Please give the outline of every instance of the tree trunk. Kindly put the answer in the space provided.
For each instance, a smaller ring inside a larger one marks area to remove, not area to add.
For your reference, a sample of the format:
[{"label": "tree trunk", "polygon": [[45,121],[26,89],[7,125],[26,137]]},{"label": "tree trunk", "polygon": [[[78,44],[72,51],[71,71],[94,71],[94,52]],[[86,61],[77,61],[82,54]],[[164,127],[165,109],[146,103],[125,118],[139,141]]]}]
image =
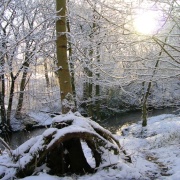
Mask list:
[{"label": "tree trunk", "polygon": [[93,75],[92,71],[88,70],[88,77],[90,82],[88,82],[87,86],[88,90],[87,88],[88,96],[88,102],[89,100],[88,105],[88,115],[89,117],[93,117],[93,100],[92,100],[93,86],[92,81]]},{"label": "tree trunk", "polygon": [[30,66],[29,59],[31,57],[26,57],[26,59],[24,65],[24,69],[21,81],[20,88],[20,92],[18,102],[16,111],[15,116],[17,119],[21,118],[21,112],[23,104],[24,92],[25,88],[27,84],[26,81],[28,72],[29,64]]},{"label": "tree trunk", "polygon": [[[147,100],[150,93],[151,86],[151,82],[149,82],[148,85],[148,87],[143,97],[142,102],[142,125],[143,127],[147,126],[147,117],[148,113],[147,108]],[[144,85],[145,87],[145,82],[143,82],[143,89],[145,88]]]},{"label": "tree trunk", "polygon": [[[160,52],[159,53],[159,58],[158,58],[154,67],[150,81],[148,82],[147,89],[143,97],[142,106],[142,125],[143,127],[147,126],[147,119],[148,113],[147,106],[147,102],[150,92],[152,84],[152,80],[155,74],[158,67],[160,61],[160,57],[162,56],[164,46],[166,45],[164,43],[163,45]],[[168,39],[168,35],[165,39],[165,43],[166,43]],[[170,32],[174,29],[172,27],[172,30]],[[145,84],[145,82],[142,83]]]},{"label": "tree trunk", "polygon": [[[100,94],[100,89],[99,80],[100,76],[99,69],[95,70],[97,71],[96,74],[96,89],[95,87],[96,93],[96,119],[100,119],[99,120],[101,119],[100,112],[100,98],[99,100]],[[100,52],[99,48],[100,44],[97,44],[97,53],[96,51],[97,55],[97,64],[99,67],[100,61]]]},{"label": "tree trunk", "polygon": [[67,113],[71,108],[72,107],[68,104],[70,100],[68,99],[71,95],[71,99],[72,97],[73,92],[72,94],[71,78],[70,74],[68,61],[67,54],[67,46],[66,27],[66,0],[56,0],[56,5],[57,15],[59,18],[56,22],[56,28],[57,38],[56,42],[57,52],[57,56],[58,74],[58,80],[59,80],[61,95],[60,93],[61,99],[62,109],[62,113]]},{"label": "tree trunk", "polygon": [[[4,129],[5,127],[4,131],[6,131],[5,128],[6,130],[7,121],[6,116],[5,101],[5,77],[4,72],[5,60],[5,56],[7,55],[3,55],[3,52],[0,52],[0,105],[1,111],[0,109],[1,115],[1,124],[3,127]],[[3,28],[2,44],[2,48],[6,50],[7,49],[5,37],[6,37],[6,30],[4,29]]]},{"label": "tree trunk", "polygon": [[10,128],[11,111],[12,111],[13,99],[14,93],[15,83],[15,79],[17,79],[13,77],[13,73],[11,71],[11,84],[9,98],[8,106],[7,113],[7,123]]},{"label": "tree trunk", "polygon": [[50,83],[49,79],[48,72],[47,60],[45,58],[44,62],[45,76],[46,84],[48,89],[50,87]]},{"label": "tree trunk", "polygon": [[[68,41],[68,47],[69,45],[68,50],[69,54],[70,66],[71,82],[72,86],[73,97],[75,105],[75,109],[77,107],[76,96],[75,80],[74,65],[74,63],[72,57],[72,48],[71,43],[72,42]],[[67,24],[67,28],[69,34],[70,32],[70,23],[68,20]]]},{"label": "tree trunk", "polygon": [[1,122],[2,126],[6,125],[6,116],[5,103],[5,99],[4,101],[5,95],[5,85],[4,74],[0,75],[0,101],[1,115]]}]

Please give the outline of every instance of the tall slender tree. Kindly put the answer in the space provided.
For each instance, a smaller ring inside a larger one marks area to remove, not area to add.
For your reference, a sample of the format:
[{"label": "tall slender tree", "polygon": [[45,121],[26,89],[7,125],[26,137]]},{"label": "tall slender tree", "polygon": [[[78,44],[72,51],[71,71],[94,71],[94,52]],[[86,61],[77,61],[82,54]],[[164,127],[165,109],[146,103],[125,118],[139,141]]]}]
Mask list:
[{"label": "tall slender tree", "polygon": [[72,107],[73,101],[71,79],[68,61],[67,48],[67,38],[66,34],[67,30],[66,13],[66,0],[56,0],[56,4],[57,16],[58,18],[56,22],[56,28],[57,38],[56,42],[57,52],[57,56],[58,74],[58,78],[60,86],[61,99],[62,109],[62,113],[67,113]]}]

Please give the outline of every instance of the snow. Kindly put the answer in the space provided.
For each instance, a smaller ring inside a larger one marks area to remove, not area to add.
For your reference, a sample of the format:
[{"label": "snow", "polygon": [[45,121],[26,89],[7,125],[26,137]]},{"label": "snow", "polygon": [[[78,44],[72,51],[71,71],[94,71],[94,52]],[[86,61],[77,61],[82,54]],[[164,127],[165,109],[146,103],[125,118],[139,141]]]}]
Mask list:
[{"label": "snow", "polygon": [[[31,123],[35,122],[35,125],[34,123],[33,127],[44,126],[44,127],[48,126],[52,124],[52,119],[47,113],[43,112],[31,112],[28,114],[29,118],[28,117],[27,122]],[[18,118],[18,120],[15,118],[13,118],[11,122],[11,126],[13,131],[20,131],[26,129],[26,126],[24,124],[24,120],[19,120]],[[32,119],[29,119],[30,118]]]},{"label": "snow", "polygon": [[31,115],[29,116],[33,118],[38,122],[37,126],[46,126],[51,124],[52,123],[52,119],[47,113],[39,112],[34,112],[36,113],[32,112],[28,115]]},{"label": "snow", "polygon": [[[110,152],[106,158],[112,159],[108,161],[112,166],[103,168],[101,165],[95,174],[87,174],[83,176],[74,175],[63,177],[48,175],[45,170],[38,174],[21,179],[24,180],[72,180],[76,179],[81,180],[113,180],[117,179],[128,180],[135,179],[148,180],[152,179],[165,180],[180,180],[180,115],[175,115],[165,114],[158,116],[152,117],[148,119],[148,125],[146,128],[142,128],[140,122],[127,126],[123,126],[115,135],[124,150],[126,150],[127,154],[131,156],[132,163],[125,162],[120,158],[115,159]],[[53,123],[74,119],[79,121],[72,121],[75,122],[71,128],[75,132],[79,130],[83,132],[86,130],[91,131],[92,127],[101,128],[101,126],[87,118],[82,117],[79,113],[74,114],[70,112],[70,114],[58,116],[53,119]],[[15,168],[18,163],[22,165],[31,158],[29,154],[20,159],[22,161],[14,164],[6,151],[3,151],[0,157],[0,175],[3,171],[6,175],[6,179],[13,177],[15,173]],[[50,128],[38,137],[33,138],[29,140],[17,149],[12,152],[16,154],[20,155],[25,153],[26,149],[30,148],[32,152],[37,149],[43,138],[54,132],[56,138],[62,135],[62,131],[56,134],[57,130],[56,128]],[[94,162],[90,150],[84,143],[83,145],[83,150],[88,161],[94,167]],[[65,128],[63,133],[68,133],[67,128]]]},{"label": "snow", "polygon": [[27,149],[33,146],[33,143],[34,145],[37,140],[38,140],[38,136],[36,137],[34,137],[30,139],[23,144],[21,145],[14,151],[13,152],[14,155],[17,155],[17,152],[19,154],[23,154]]}]

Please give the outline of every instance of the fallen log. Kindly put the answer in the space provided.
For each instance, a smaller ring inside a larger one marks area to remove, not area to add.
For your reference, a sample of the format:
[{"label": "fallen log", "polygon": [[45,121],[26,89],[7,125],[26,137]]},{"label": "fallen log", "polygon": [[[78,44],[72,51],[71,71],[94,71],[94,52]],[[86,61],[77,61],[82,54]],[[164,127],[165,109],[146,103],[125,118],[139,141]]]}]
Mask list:
[{"label": "fallen log", "polygon": [[[37,137],[33,138],[26,142],[17,149],[12,151],[13,158],[15,163],[19,165],[16,172],[17,177],[21,178],[37,173],[43,169],[40,167],[46,168],[46,171],[50,174],[54,174],[59,176],[68,173],[73,173],[80,174],[91,173],[95,172],[98,167],[102,165],[102,166],[110,164],[109,160],[109,153],[113,154],[118,160],[120,153],[122,156],[120,157],[126,157],[121,149],[119,142],[110,132],[102,127],[98,124],[87,118],[82,117],[79,113],[68,113],[68,114],[55,117],[53,121],[52,127],[48,129],[41,135]],[[82,142],[84,142],[90,149],[95,162],[95,166],[93,167],[88,163],[82,148]],[[113,164],[115,163],[111,162]]]}]

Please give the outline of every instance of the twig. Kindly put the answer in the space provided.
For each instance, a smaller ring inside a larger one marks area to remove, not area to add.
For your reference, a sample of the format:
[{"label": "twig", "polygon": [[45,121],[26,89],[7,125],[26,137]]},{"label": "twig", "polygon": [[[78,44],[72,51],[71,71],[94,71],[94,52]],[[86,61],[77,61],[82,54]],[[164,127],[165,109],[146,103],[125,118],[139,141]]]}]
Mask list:
[{"label": "twig", "polygon": [[11,150],[12,152],[12,150],[8,144],[0,137],[0,141],[4,147],[8,149],[10,153],[11,156],[12,154]]},{"label": "twig", "polygon": [[118,164],[120,162],[116,162],[118,163],[115,163],[107,165],[94,168],[95,170],[107,168]]},{"label": "twig", "polygon": [[0,166],[4,166],[8,168],[19,168],[19,166],[14,164],[4,164],[0,163]]}]

